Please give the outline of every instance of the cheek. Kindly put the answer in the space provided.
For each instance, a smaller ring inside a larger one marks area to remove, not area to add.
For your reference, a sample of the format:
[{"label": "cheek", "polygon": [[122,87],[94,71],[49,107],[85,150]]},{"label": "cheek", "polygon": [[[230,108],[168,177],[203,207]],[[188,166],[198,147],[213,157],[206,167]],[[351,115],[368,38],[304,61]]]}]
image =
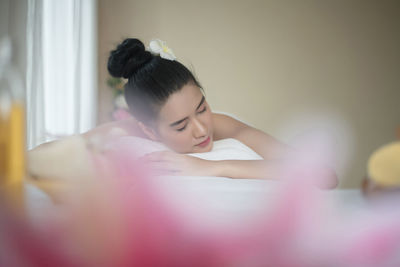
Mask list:
[{"label": "cheek", "polygon": [[162,142],[166,145],[171,149],[177,152],[184,153],[189,152],[187,151],[191,149],[192,143],[192,137],[189,133],[189,131],[185,131],[181,133],[177,132],[176,133],[172,132],[168,133],[169,134],[164,135]]},{"label": "cheek", "polygon": [[211,134],[213,133],[213,128],[212,113],[209,108],[207,112],[205,115],[205,120],[204,120]]}]

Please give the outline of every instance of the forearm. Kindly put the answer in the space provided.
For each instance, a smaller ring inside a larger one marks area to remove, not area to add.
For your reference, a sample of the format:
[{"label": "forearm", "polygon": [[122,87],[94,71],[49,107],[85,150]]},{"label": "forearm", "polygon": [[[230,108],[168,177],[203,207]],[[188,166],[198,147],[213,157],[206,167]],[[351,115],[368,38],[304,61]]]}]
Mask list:
[{"label": "forearm", "polygon": [[255,160],[223,160],[219,161],[213,161],[214,167],[210,169],[213,171],[215,176],[220,176],[232,178],[260,179],[272,179],[270,180],[278,179],[282,169],[284,163],[277,161]]},{"label": "forearm", "polygon": [[260,179],[277,180],[288,178],[301,176],[311,181],[317,186],[324,189],[331,189],[337,187],[337,179],[336,174],[330,167],[314,165],[300,166],[293,162],[286,160],[223,160],[221,161],[213,161],[213,166],[210,170],[214,171],[214,176],[219,176],[233,178]]}]

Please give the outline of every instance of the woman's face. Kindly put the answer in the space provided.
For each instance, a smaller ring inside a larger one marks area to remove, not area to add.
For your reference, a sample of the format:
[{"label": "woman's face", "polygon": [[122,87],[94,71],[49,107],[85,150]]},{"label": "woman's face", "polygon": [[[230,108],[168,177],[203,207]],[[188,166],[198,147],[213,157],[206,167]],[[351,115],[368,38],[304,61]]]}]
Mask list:
[{"label": "woman's face", "polygon": [[212,113],[201,91],[196,85],[189,83],[176,92],[171,95],[161,109],[155,125],[155,132],[157,139],[173,150],[179,153],[191,153],[206,152],[211,150],[213,145],[213,134]]}]

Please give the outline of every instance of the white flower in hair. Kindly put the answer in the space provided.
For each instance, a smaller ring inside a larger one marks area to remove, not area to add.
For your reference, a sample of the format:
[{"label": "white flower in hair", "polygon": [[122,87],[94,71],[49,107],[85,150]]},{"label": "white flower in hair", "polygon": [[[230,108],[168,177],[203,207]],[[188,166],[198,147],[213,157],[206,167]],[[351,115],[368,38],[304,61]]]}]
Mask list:
[{"label": "white flower in hair", "polygon": [[124,94],[120,94],[115,98],[114,103],[117,108],[128,109],[128,106],[125,99]]},{"label": "white flower in hair", "polygon": [[161,58],[167,59],[170,60],[175,60],[176,58],[173,52],[166,44],[166,42],[158,39],[152,39],[154,40],[150,41],[149,48],[151,52],[155,54],[159,54]]}]

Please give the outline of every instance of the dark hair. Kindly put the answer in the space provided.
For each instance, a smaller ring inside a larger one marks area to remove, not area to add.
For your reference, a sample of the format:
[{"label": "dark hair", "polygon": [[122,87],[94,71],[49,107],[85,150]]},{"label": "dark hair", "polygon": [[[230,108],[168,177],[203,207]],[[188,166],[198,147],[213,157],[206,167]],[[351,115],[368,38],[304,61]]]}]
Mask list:
[{"label": "dark hair", "polygon": [[115,77],[122,77],[129,80],[125,85],[125,98],[131,113],[139,120],[145,123],[150,121],[157,117],[159,110],[171,94],[178,91],[186,84],[191,83],[201,88],[201,86],[192,73],[182,64],[175,60],[164,59],[145,50],[143,43],[139,39],[128,38],[118,45],[116,49],[110,52],[108,63],[108,70],[111,75]]}]

